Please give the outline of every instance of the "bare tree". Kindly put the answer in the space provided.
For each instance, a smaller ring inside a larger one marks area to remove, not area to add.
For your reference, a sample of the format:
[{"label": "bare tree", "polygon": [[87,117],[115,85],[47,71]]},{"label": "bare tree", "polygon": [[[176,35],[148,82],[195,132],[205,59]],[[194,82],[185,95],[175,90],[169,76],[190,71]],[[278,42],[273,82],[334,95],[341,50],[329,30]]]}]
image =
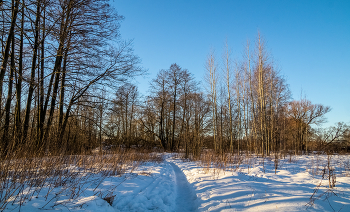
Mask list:
[{"label": "bare tree", "polygon": [[305,138],[308,132],[308,130],[311,124],[319,124],[324,123],[325,119],[324,115],[330,111],[330,107],[319,104],[312,104],[310,100],[303,99],[299,101],[293,101],[289,103],[287,111],[287,117],[289,117],[291,122],[291,133],[294,137],[296,141],[295,144],[295,154],[298,154],[298,151],[303,150],[303,146],[305,145],[305,150],[308,151],[307,147],[308,145],[308,140]]},{"label": "bare tree", "polygon": [[[1,68],[0,73],[0,101],[2,100],[3,84],[3,82],[7,66],[8,62],[11,45],[13,42],[15,30],[16,20],[17,20],[17,16],[19,9],[19,4],[20,0],[17,0],[12,2],[12,10],[11,8],[12,13],[11,18],[11,24],[10,29],[9,29],[7,38],[5,48],[3,55]],[[0,113],[0,114],[1,115],[3,113]],[[1,108],[0,109],[1,112]]]},{"label": "bare tree", "polygon": [[214,53],[212,50],[211,52],[208,56],[206,63],[206,67],[207,73],[208,75],[207,80],[210,86],[210,93],[209,95],[211,100],[212,120],[212,129],[213,143],[214,149],[216,152],[217,148],[217,137],[216,139],[217,133],[217,95],[216,91],[217,87],[217,75],[216,71],[217,67],[215,58]]},{"label": "bare tree", "polygon": [[230,143],[230,152],[233,153],[233,122],[231,100],[231,85],[230,87],[231,75],[232,64],[231,57],[231,52],[229,49],[227,41],[226,40],[225,47],[224,62],[224,66],[226,70],[226,79],[228,96],[227,97],[228,106],[229,116],[229,125]]},{"label": "bare tree", "polygon": [[[1,123],[1,138],[7,142],[1,142],[1,156],[5,156],[9,145],[15,151],[25,146],[27,150],[42,154],[58,148],[57,152],[62,153],[67,145],[59,145],[72,141],[77,141],[77,136],[85,136],[78,132],[80,127],[90,129],[89,139],[95,134],[98,127],[92,120],[94,113],[86,112],[93,106],[88,102],[95,98],[90,90],[104,86],[114,88],[143,71],[139,66],[139,58],[134,55],[131,41],[121,41],[119,34],[120,22],[123,18],[104,0],[75,1],[71,0],[61,1],[41,0],[37,1],[13,0],[11,4],[1,2],[1,16],[9,18],[1,20],[1,45],[3,53],[1,58],[0,83],[0,115],[6,115]],[[79,120],[88,123],[87,125],[79,124]],[[15,94],[16,98],[15,104],[12,101]],[[23,111],[22,104],[26,104]],[[16,91],[12,92],[14,86]]]},{"label": "bare tree", "polygon": [[180,95],[179,93],[180,91],[180,87],[183,80],[181,76],[183,71],[181,67],[180,67],[176,63],[172,64],[167,72],[167,79],[169,86],[172,99],[172,104],[173,108],[172,113],[172,128],[171,147],[172,152],[176,149],[178,140],[175,140],[176,120],[177,109],[178,103],[178,99]]}]

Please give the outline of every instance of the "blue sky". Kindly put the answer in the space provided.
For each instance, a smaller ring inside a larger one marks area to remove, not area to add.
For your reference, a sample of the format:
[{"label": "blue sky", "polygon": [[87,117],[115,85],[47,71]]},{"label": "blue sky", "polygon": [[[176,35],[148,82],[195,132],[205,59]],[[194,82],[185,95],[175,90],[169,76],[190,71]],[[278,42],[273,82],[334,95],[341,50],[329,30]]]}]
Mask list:
[{"label": "blue sky", "polygon": [[226,38],[233,53],[232,56],[239,61],[241,57],[248,39],[254,47],[258,30],[265,40],[267,49],[289,85],[294,99],[300,99],[301,93],[314,103],[320,103],[331,107],[332,111],[327,114],[328,123],[323,126],[328,126],[340,121],[349,123],[350,119],[350,0],[327,1],[317,0],[313,1],[309,0],[252,1],[204,0],[113,0],[113,4],[121,15],[126,16],[121,25],[121,34],[124,39],[134,39],[134,46],[135,52],[142,60],[142,66],[148,70],[149,75],[138,79],[137,83],[142,94],[146,94],[150,82],[156,75],[159,70],[169,68],[172,63],[176,63],[193,73],[197,81],[204,81],[206,59],[211,49],[215,50],[217,59],[220,59]]}]

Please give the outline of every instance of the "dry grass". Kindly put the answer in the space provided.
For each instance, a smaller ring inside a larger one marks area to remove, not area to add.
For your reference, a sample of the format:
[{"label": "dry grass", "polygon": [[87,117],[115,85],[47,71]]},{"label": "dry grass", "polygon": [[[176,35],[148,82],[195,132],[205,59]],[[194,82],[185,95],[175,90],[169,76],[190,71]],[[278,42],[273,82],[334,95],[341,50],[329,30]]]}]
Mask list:
[{"label": "dry grass", "polygon": [[[122,175],[127,172],[130,173],[140,165],[145,162],[162,162],[162,155],[145,152],[138,152],[134,150],[120,151],[110,152],[104,155],[79,155],[67,156],[27,157],[7,159],[0,161],[0,211],[4,210],[7,204],[17,204],[20,206],[32,198],[38,196],[40,192],[46,192],[45,197],[49,198],[49,194],[59,195],[63,192],[71,197],[68,199],[76,199],[90,184],[92,186],[91,177],[100,174],[99,182],[93,181],[97,195],[104,199],[111,204],[114,198],[112,194],[99,194],[96,190],[106,177]],[[47,199],[48,203],[55,200],[54,199]],[[61,188],[58,194],[56,188]]]},{"label": "dry grass", "polygon": [[[237,171],[240,167],[242,164],[244,159],[248,159],[247,158],[240,155],[228,153],[221,153],[219,154],[212,150],[208,150],[203,151],[200,156],[199,158],[194,158],[192,157],[188,158],[199,163],[199,166],[203,167],[203,171],[206,173],[213,172],[214,177],[219,175],[223,170],[223,172],[228,171]],[[181,158],[184,160],[189,160],[184,158],[183,159],[184,154],[179,154],[174,158]]]},{"label": "dry grass", "polygon": [[[195,159],[190,157],[193,161],[197,161],[205,173],[212,172],[217,175],[221,171],[239,171],[246,168],[249,175],[250,170],[257,165],[261,165],[265,173],[266,165],[273,166],[276,175],[278,169],[283,169],[286,163],[290,163],[299,164],[300,157],[293,154],[284,159],[284,154],[273,153],[269,156],[262,157],[259,155],[244,153],[240,155],[228,153],[217,153],[212,150],[204,150],[201,154],[199,158]],[[322,152],[316,154],[308,155],[309,159],[309,163],[305,166],[306,170],[315,178],[320,178],[323,174],[325,169],[327,177],[331,188],[336,184],[336,176],[350,176],[350,159],[344,155],[328,155]],[[184,154],[178,154],[177,157],[182,158]]]}]

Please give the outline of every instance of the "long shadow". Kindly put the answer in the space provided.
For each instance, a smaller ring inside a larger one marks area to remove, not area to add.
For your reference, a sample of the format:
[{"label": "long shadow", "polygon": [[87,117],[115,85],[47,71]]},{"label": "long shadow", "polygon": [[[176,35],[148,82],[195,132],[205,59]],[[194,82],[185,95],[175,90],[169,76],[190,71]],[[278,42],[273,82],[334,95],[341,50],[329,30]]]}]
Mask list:
[{"label": "long shadow", "polygon": [[[285,182],[280,179],[252,177],[240,173],[241,177],[234,176],[230,176],[215,180],[208,179],[193,183],[196,188],[198,193],[203,195],[200,204],[205,207],[199,209],[202,211],[208,211],[237,210],[261,210],[276,209],[280,211],[286,210],[290,211],[294,209],[298,211],[302,210],[303,211],[323,211],[333,211],[332,207],[336,210],[342,209],[344,202],[350,203],[346,197],[337,197],[337,201],[332,201],[332,196],[323,195],[316,201],[330,201],[329,204],[316,204],[315,208],[306,206],[306,204],[310,202],[310,198],[314,191],[315,185],[311,183],[303,184],[290,182],[287,178]],[[321,189],[318,194],[318,196],[325,192]],[[292,208],[288,208],[288,206],[293,206]],[[221,190],[216,190],[217,188]]]}]

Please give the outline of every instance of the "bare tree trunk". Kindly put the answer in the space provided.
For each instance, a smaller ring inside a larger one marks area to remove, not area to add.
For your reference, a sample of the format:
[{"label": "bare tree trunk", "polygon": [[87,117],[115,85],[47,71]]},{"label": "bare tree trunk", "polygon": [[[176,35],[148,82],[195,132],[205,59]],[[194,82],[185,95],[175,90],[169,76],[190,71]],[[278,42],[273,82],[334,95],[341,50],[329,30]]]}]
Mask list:
[{"label": "bare tree trunk", "polygon": [[228,100],[229,117],[230,125],[229,129],[230,131],[230,152],[233,153],[233,130],[232,115],[231,98],[230,78],[231,63],[230,58],[230,53],[229,51],[227,41],[226,43],[226,47],[225,62],[226,74],[227,82]]},{"label": "bare tree trunk", "polygon": [[4,149],[4,155],[7,153],[9,141],[9,137],[10,113],[10,109],[12,97],[13,77],[15,70],[15,42],[13,37],[12,39],[11,61],[11,66],[9,78],[8,94],[6,103],[5,108],[5,119],[3,135]]},{"label": "bare tree trunk", "polygon": [[185,127],[185,123],[187,108],[187,99],[186,82],[183,87],[184,89],[184,104],[183,111],[182,128],[182,132],[184,128],[185,129],[185,133],[181,132],[183,135],[183,139],[185,146],[185,158],[188,158],[189,151],[188,151],[187,134],[187,124]]},{"label": "bare tree trunk", "polygon": [[[67,9],[63,15],[61,22],[59,45],[57,52],[54,69],[53,68],[53,73],[55,73],[55,80],[53,89],[53,93],[51,99],[50,111],[46,127],[43,138],[44,140],[47,137],[50,129],[53,117],[53,115],[56,103],[56,97],[58,93],[58,88],[59,80],[61,72],[61,67],[63,56],[64,44],[67,37],[68,31],[68,26],[70,21],[70,17],[72,8],[73,1],[71,0],[70,0],[67,6]],[[48,142],[47,144],[47,148],[48,150],[50,144]]]},{"label": "bare tree trunk", "polygon": [[266,115],[267,117],[266,110],[266,106],[265,91],[264,86],[265,82],[264,75],[264,70],[263,51],[263,47],[261,42],[260,35],[259,36],[259,44],[258,48],[259,52],[258,59],[258,66],[259,82],[260,110],[260,126],[262,137],[261,148],[262,146],[262,156],[264,157],[265,156],[264,143],[267,148],[267,130]]},{"label": "bare tree trunk", "polygon": [[63,114],[64,103],[65,91],[65,86],[67,67],[68,53],[70,46],[70,38],[68,41],[67,47],[64,54],[63,65],[61,81],[60,95],[59,104],[59,118],[58,127],[58,131],[60,131],[62,130]]},{"label": "bare tree trunk", "polygon": [[257,119],[255,109],[255,101],[253,93],[253,87],[251,69],[250,60],[251,62],[250,57],[249,44],[247,41],[247,57],[248,61],[249,77],[249,81],[250,95],[251,101],[252,107],[251,105],[252,111],[252,122],[253,132],[254,146],[255,154],[257,154],[257,146],[258,148],[256,141],[257,143],[257,125],[256,121]]},{"label": "bare tree trunk", "polygon": [[[13,5],[12,10],[13,11],[12,14],[11,26],[9,32],[6,44],[5,50],[3,53],[3,60],[0,73],[0,103],[2,99],[3,83],[4,78],[8,61],[9,55],[9,51],[11,47],[12,40],[14,39],[14,30],[16,23],[17,16],[19,4],[19,0],[17,0],[11,5]],[[1,110],[1,103],[0,105],[0,112]],[[1,117],[1,112],[0,114],[0,119]]]},{"label": "bare tree trunk", "polygon": [[172,141],[171,150],[174,151],[175,143],[175,124],[176,108],[176,99],[177,91],[176,87],[175,87],[173,103],[173,118],[172,123],[173,121],[172,126]]},{"label": "bare tree trunk", "polygon": [[251,154],[249,152],[249,151],[251,147],[251,143],[250,145],[251,140],[249,134],[248,135],[249,124],[248,119],[249,121],[249,97],[248,93],[249,93],[247,86],[247,80],[249,79],[247,67],[244,68],[243,88],[243,111],[244,115],[243,120],[244,126],[245,142],[247,146],[246,149],[247,155]]},{"label": "bare tree trunk", "polygon": [[211,53],[208,58],[207,63],[207,69],[209,73],[210,77],[209,81],[211,88],[211,97],[212,113],[212,117],[213,133],[213,137],[214,151],[217,151],[217,143],[216,139],[217,129],[216,122],[217,124],[217,109],[216,90],[216,72],[215,59],[213,53]]},{"label": "bare tree trunk", "polygon": [[240,144],[242,127],[241,122],[241,105],[240,88],[240,75],[238,69],[236,69],[236,96],[237,100],[238,124],[238,129],[237,146],[237,154],[240,155]]},{"label": "bare tree trunk", "polygon": [[[40,98],[39,97],[38,114],[37,133],[38,147],[42,147],[42,137],[44,133],[43,130],[43,123],[45,119],[45,117],[46,107],[44,110],[44,95],[45,97],[44,90],[44,79],[45,59],[45,40],[46,34],[45,36],[46,31],[45,27],[46,11],[46,5],[44,4],[42,8],[43,18],[42,24],[41,51],[40,72],[39,80]],[[52,81],[49,87],[50,89],[51,87]],[[50,94],[48,92],[48,98]]]},{"label": "bare tree trunk", "polygon": [[20,141],[21,137],[21,118],[20,114],[21,108],[21,98],[22,82],[23,62],[23,43],[24,31],[23,33],[24,27],[24,0],[23,0],[22,4],[21,15],[21,20],[20,47],[19,57],[18,68],[18,75],[17,77],[17,72],[15,72],[16,79],[16,97],[15,116],[15,130],[14,142],[16,143]]},{"label": "bare tree trunk", "polygon": [[22,140],[25,141],[26,139],[29,125],[30,113],[32,101],[32,97],[34,89],[35,72],[37,59],[37,55],[39,42],[39,30],[40,10],[40,1],[38,1],[37,4],[37,8],[35,26],[35,39],[34,43],[33,54],[31,72],[31,76],[28,94],[27,101],[25,117],[24,122],[23,132],[23,136]]},{"label": "bare tree trunk", "polygon": [[[103,95],[101,105],[100,103],[99,120],[100,118],[99,123],[99,138],[100,152],[101,157],[103,154],[102,147],[103,149],[102,134],[102,128],[103,116],[104,104],[104,100],[105,96]],[[101,159],[102,161],[102,158]]]}]

